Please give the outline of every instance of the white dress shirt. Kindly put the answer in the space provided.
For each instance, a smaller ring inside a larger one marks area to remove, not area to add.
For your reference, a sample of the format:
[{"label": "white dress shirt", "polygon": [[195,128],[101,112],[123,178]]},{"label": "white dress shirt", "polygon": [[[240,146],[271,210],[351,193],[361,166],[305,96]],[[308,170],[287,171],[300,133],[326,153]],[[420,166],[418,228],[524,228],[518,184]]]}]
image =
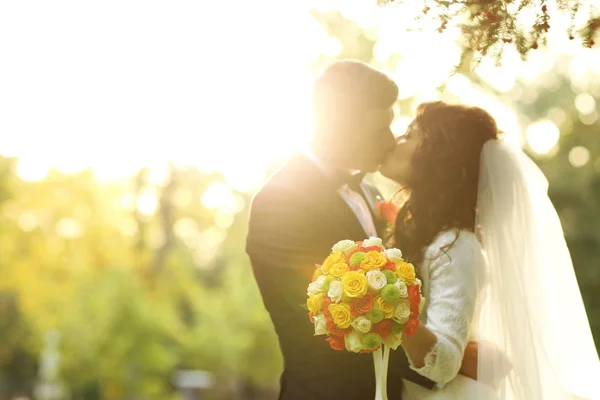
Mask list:
[{"label": "white dress shirt", "polygon": [[[346,184],[338,188],[337,192],[353,211],[359,221],[365,232],[369,236],[378,236],[374,221],[368,205],[364,197],[360,194],[353,190]],[[326,165],[310,150],[304,150],[302,153],[310,160],[325,174],[331,176],[335,173],[330,167]],[[347,172],[351,174],[352,170]]]}]

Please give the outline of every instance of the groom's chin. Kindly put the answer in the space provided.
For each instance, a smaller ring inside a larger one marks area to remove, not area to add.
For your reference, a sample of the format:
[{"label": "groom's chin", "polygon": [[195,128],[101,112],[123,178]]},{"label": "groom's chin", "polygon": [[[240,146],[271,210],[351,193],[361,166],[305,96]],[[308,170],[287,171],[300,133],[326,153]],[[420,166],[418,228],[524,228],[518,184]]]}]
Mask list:
[{"label": "groom's chin", "polygon": [[382,168],[384,164],[382,161],[378,160],[377,161],[367,162],[363,163],[362,169],[361,167],[360,169],[361,171],[367,173],[373,173],[378,171]]},{"label": "groom's chin", "polygon": [[369,173],[374,173],[379,171],[382,166],[383,165],[376,165],[374,166],[366,167],[361,170],[362,172]]}]

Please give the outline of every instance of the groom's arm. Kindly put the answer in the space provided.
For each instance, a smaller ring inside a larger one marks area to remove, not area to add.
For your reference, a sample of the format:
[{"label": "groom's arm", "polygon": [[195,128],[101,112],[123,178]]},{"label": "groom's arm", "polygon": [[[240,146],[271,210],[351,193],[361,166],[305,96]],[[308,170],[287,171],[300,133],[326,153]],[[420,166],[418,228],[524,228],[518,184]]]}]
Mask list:
[{"label": "groom's arm", "polygon": [[315,249],[311,247],[310,237],[315,234],[315,227],[307,216],[301,195],[294,193],[291,189],[286,187],[275,186],[265,188],[257,194],[252,203],[248,228],[246,250],[250,258],[255,277],[264,298],[275,296],[299,305],[305,302],[306,286],[310,283],[315,261],[311,255],[315,253]]},{"label": "groom's arm", "polygon": [[[464,375],[474,380],[478,380],[478,365],[480,356],[482,357],[482,362],[485,362],[488,357],[498,366],[493,377],[498,380],[502,378],[508,374],[512,368],[512,364],[507,356],[496,346],[488,342],[477,342],[473,341],[468,343],[466,347],[460,371],[460,374]],[[487,382],[494,387],[497,385],[498,381]],[[480,354],[480,346],[483,346],[483,353]]]},{"label": "groom's arm", "polygon": [[469,342],[466,347],[465,350],[460,370],[460,374],[464,375],[472,379],[477,380],[477,373],[478,363],[477,365],[478,357],[478,346],[477,342]]}]

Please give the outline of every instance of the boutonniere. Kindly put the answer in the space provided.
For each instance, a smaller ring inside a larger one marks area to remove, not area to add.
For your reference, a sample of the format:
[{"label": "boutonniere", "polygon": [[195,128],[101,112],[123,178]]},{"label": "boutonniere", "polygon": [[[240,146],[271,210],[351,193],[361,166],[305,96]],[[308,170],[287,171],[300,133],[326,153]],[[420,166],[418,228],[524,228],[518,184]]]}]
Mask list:
[{"label": "boutonniere", "polygon": [[379,218],[385,222],[385,226],[384,231],[387,238],[391,237],[393,233],[397,216],[400,209],[399,205],[392,201],[386,201],[380,200],[376,202],[376,207],[377,213]]}]

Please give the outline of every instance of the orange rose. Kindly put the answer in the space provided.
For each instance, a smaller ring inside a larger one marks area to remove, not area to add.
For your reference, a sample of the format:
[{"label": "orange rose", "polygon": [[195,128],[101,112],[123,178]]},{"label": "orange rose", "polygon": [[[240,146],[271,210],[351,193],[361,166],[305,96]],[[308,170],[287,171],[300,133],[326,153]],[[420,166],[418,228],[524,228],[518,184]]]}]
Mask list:
[{"label": "orange rose", "polygon": [[333,321],[333,320],[329,319],[328,321],[327,319],[326,325],[329,331],[330,331],[330,335],[339,336],[344,336],[344,335],[352,330],[352,327],[347,327],[349,328],[344,329],[337,327]]},{"label": "orange rose", "polygon": [[366,247],[361,247],[357,250],[360,252],[362,252],[366,253],[371,251],[375,251],[380,252],[381,250],[382,249],[378,246],[370,246]]},{"label": "orange rose", "polygon": [[413,318],[411,317],[404,325],[403,330],[403,334],[407,336],[407,337],[411,337],[415,335],[416,332],[419,325],[419,319],[417,318]]},{"label": "orange rose", "polygon": [[364,314],[368,312],[372,309],[374,300],[373,296],[368,292],[364,297],[360,298],[356,298],[350,305],[351,312],[353,316]]},{"label": "orange rose", "polygon": [[382,267],[382,271],[387,270],[389,270],[393,272],[396,272],[397,267],[395,262],[391,261],[392,260],[387,260],[386,264]]},{"label": "orange rose", "polygon": [[331,314],[329,310],[329,305],[333,304],[332,303],[332,299],[327,296],[324,296],[321,305],[321,309],[323,313],[326,317],[330,317],[332,315]]},{"label": "orange rose", "polygon": [[340,336],[332,335],[334,336],[330,336],[326,339],[329,343],[332,349],[340,351],[345,349],[345,340],[344,336]]},{"label": "orange rose", "polygon": [[382,218],[386,220],[388,224],[393,225],[395,224],[395,221],[399,211],[399,206],[395,203],[391,201],[379,201],[376,203],[377,213],[381,219]]},{"label": "orange rose", "polygon": [[371,331],[372,332],[379,334],[385,340],[392,331],[393,323],[393,321],[389,319],[385,319],[380,322],[372,326]]},{"label": "orange rose", "polygon": [[408,287],[408,298],[410,302],[410,307],[411,313],[415,315],[416,316],[418,316],[420,311],[419,308],[421,302],[420,285],[416,284]]}]

